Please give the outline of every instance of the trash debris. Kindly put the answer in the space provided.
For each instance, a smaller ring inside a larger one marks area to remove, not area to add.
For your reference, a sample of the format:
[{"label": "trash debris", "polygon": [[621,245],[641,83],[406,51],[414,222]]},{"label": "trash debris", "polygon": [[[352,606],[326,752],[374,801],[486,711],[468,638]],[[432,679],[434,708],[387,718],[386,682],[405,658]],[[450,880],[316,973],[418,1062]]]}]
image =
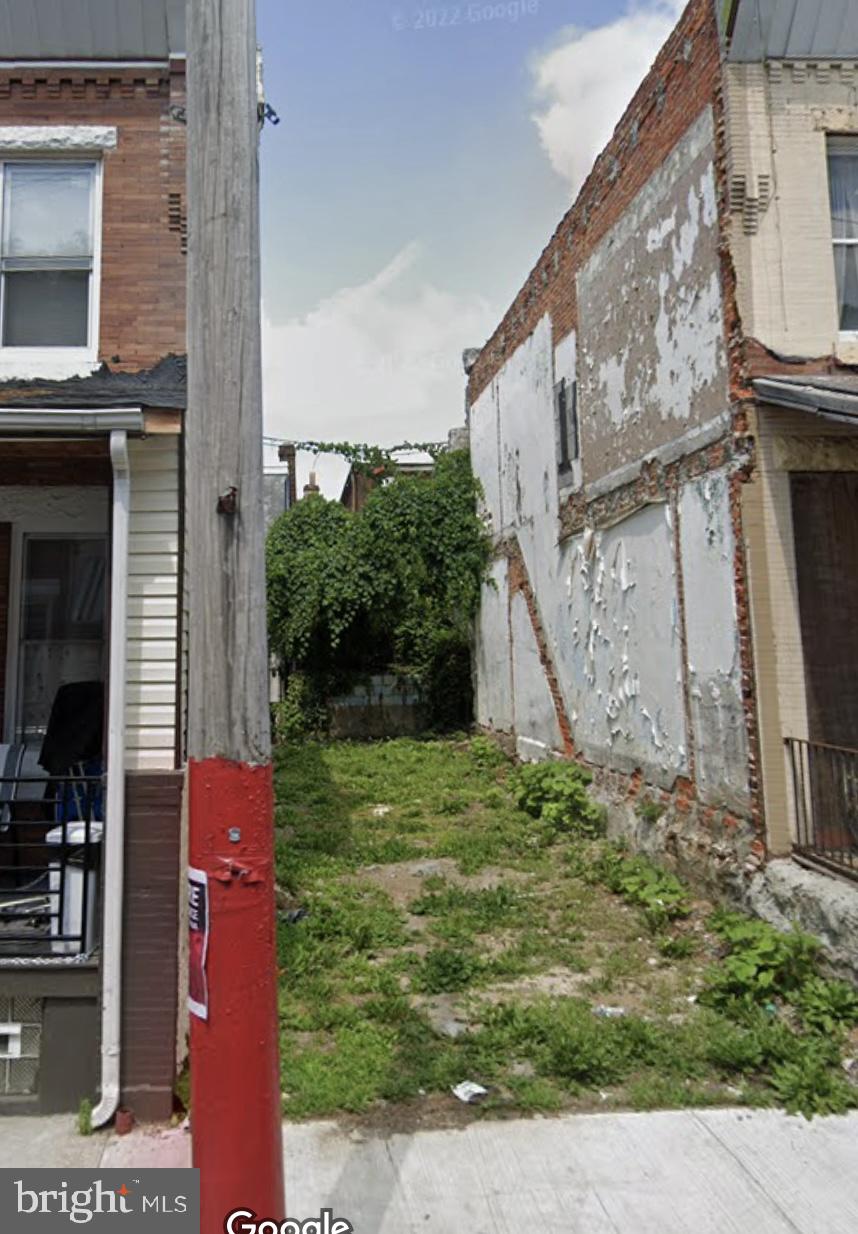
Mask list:
[{"label": "trash debris", "polygon": [[488,1094],[488,1090],[484,1087],[472,1081],[466,1081],[452,1087],[451,1091],[460,1101],[466,1104],[476,1104],[483,1100]]},{"label": "trash debris", "polygon": [[621,1018],[627,1015],[625,1008],[616,1006],[599,1005],[593,1009],[593,1014],[600,1018],[611,1019]]},{"label": "trash debris", "polygon": [[686,997],[686,1002],[692,1005],[696,1004],[698,1000],[698,996],[695,994],[691,994]]},{"label": "trash debris", "polygon": [[648,966],[653,968],[658,967],[659,963],[658,959],[654,957],[650,957],[647,961]]},{"label": "trash debris", "polygon": [[371,812],[373,817],[377,818],[381,818],[385,817],[392,812],[392,807],[388,805],[381,804],[374,806]]},{"label": "trash debris", "polygon": [[294,925],[309,916],[309,910],[303,906],[298,908],[293,909],[281,914],[282,919],[289,925]]}]

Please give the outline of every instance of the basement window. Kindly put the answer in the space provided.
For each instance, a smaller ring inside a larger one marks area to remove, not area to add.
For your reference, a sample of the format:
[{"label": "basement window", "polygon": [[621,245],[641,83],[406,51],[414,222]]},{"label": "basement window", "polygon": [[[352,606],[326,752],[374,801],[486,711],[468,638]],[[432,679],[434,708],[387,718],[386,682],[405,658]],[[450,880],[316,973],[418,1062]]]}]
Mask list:
[{"label": "basement window", "polygon": [[0,338],[4,351],[11,349],[67,349],[82,352],[94,348],[95,332],[96,209],[98,165],[92,162],[28,161],[5,162],[0,167],[2,178],[2,228],[0,234]]},{"label": "basement window", "polygon": [[554,393],[559,457],[558,464],[561,474],[572,470],[572,463],[579,458],[579,436],[577,406],[577,382],[563,378],[555,384]]},{"label": "basement window", "polygon": [[841,333],[858,334],[858,138],[831,136],[828,142],[828,158],[832,237],[838,299],[839,325]]}]

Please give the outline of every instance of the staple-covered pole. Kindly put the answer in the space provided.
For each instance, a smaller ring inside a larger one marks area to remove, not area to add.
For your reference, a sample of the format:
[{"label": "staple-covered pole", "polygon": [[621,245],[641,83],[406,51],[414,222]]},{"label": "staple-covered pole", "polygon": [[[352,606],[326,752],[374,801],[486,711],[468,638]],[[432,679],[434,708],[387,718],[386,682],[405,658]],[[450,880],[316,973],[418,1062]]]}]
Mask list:
[{"label": "staple-covered pole", "polygon": [[257,43],[254,0],[188,0],[189,400],[186,445],[186,522],[189,571],[188,769],[192,923],[191,972],[191,1072],[194,1163],[202,1171],[202,1234],[221,1234],[227,1213],[241,1207],[261,1219],[284,1220],[275,941],[273,808],[265,605],[260,297]]}]

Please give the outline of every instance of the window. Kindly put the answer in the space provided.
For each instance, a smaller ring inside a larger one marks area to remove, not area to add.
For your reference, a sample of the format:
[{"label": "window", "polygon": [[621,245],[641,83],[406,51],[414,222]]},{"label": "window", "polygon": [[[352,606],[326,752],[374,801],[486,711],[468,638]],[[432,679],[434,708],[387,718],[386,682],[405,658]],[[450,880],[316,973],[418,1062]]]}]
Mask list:
[{"label": "window", "polygon": [[93,343],[93,282],[95,262],[95,193],[97,165],[93,163],[45,162],[21,161],[2,164],[2,249],[0,253],[0,340],[4,348],[89,348]]},{"label": "window", "polygon": [[555,413],[558,433],[559,455],[559,469],[561,473],[570,470],[573,461],[579,458],[579,439],[577,409],[577,382],[563,378],[555,386]]},{"label": "window", "polygon": [[832,233],[838,300],[840,331],[845,332],[858,332],[858,138],[832,136],[829,140],[828,156]]},{"label": "window", "polygon": [[20,638],[18,661],[18,700],[16,741],[30,741],[44,735],[57,689],[67,682],[104,680],[107,557],[105,537],[88,536],[84,538],[28,536],[24,543]]}]

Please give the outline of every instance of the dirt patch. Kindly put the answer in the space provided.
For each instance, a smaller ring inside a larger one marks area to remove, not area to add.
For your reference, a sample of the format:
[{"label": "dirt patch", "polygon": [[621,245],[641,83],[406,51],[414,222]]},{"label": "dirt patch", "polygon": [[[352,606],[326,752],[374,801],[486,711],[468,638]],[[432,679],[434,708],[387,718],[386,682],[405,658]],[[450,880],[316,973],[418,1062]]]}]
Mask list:
[{"label": "dirt patch", "polygon": [[492,890],[503,884],[526,884],[534,879],[530,873],[498,867],[487,867],[472,875],[463,875],[458,869],[456,861],[451,858],[438,858],[379,865],[366,866],[357,871],[352,880],[357,885],[371,884],[386,893],[398,908],[404,909],[424,892],[424,882],[429,878],[443,878],[448,884],[475,891]]}]

